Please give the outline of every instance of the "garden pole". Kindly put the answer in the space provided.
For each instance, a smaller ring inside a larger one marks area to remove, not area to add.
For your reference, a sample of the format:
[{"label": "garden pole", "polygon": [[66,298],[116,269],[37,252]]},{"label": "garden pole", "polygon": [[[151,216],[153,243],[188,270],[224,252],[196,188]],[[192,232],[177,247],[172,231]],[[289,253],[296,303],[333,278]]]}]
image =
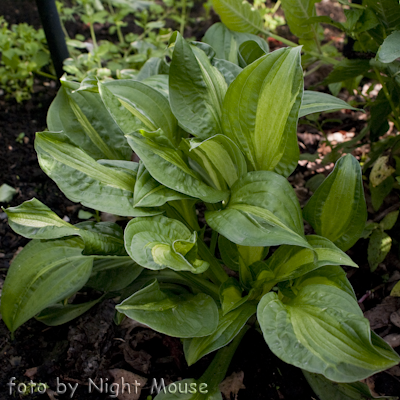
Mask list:
[{"label": "garden pole", "polygon": [[70,56],[67,47],[64,34],[61,25],[55,2],[55,0],[36,0],[38,10],[50,52],[57,76],[59,79],[63,74],[63,61]]}]

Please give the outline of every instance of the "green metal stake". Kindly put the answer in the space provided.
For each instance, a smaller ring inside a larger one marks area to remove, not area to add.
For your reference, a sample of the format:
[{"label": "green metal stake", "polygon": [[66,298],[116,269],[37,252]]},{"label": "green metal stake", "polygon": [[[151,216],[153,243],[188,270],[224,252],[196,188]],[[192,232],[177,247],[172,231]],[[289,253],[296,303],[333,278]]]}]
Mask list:
[{"label": "green metal stake", "polygon": [[66,45],[65,38],[57,10],[55,0],[36,0],[38,10],[49,48],[51,56],[56,72],[58,78],[61,78],[64,72],[63,67],[63,61],[70,56]]}]

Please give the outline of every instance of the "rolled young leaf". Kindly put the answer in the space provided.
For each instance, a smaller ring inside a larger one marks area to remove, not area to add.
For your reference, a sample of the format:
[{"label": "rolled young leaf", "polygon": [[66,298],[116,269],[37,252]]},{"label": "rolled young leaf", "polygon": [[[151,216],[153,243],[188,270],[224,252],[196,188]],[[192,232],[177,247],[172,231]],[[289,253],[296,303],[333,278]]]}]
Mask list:
[{"label": "rolled young leaf", "polygon": [[176,271],[189,271],[197,274],[203,272],[209,267],[208,263],[197,258],[197,246],[196,242],[197,238],[196,233],[192,234],[188,228],[182,223],[176,220],[162,216],[157,216],[150,218],[139,217],[130,221],[125,230],[125,246],[128,253],[132,258],[136,262],[143,267],[154,270],[169,268]]},{"label": "rolled young leaf", "polygon": [[190,294],[186,294],[176,295],[168,291],[162,291],[156,279],[154,282],[134,294],[115,307],[116,309],[130,318],[147,325],[157,331],[170,336],[185,338],[200,337],[209,335],[214,332],[218,324],[218,309],[213,299],[208,295],[201,293],[196,295]]},{"label": "rolled young leaf", "polygon": [[122,230],[117,224],[106,222],[95,223],[93,222],[85,222],[75,225],[70,224],[60,218],[46,206],[35,198],[16,207],[10,207],[5,210],[10,226],[15,232],[25,237],[32,239],[54,239],[63,237],[76,235],[81,237],[85,244],[85,254],[95,254],[122,255],[126,254],[124,248],[123,234]]},{"label": "rolled young leaf", "polygon": [[238,179],[243,177],[247,172],[247,167],[245,159],[242,153],[232,140],[223,135],[216,135],[203,141],[199,141],[194,139],[190,140],[182,140],[181,147],[188,157],[197,164],[196,170],[200,173],[207,183],[220,190],[227,190],[227,186],[231,187]]},{"label": "rolled young leaf", "polygon": [[129,160],[131,156],[131,151],[122,131],[114,121],[103,104],[98,93],[92,93],[84,91],[74,92],[67,88],[61,87],[56,96],[49,109],[47,117],[47,122],[49,131],[58,132],[62,131],[70,140],[74,144],[84,151],[95,160],[104,158],[106,159]]},{"label": "rolled young leaf", "polygon": [[271,170],[288,177],[297,165],[299,153],[296,130],[299,110],[303,93],[303,75],[300,63],[300,47],[290,49],[286,48],[275,51],[258,59],[243,70],[229,87],[223,104],[223,132],[234,141],[245,155],[249,164],[255,170]]},{"label": "rolled young leaf", "polygon": [[399,359],[395,352],[381,339],[371,335],[368,320],[364,318],[362,312],[354,298],[337,287],[321,284],[315,284],[311,283],[302,287],[295,298],[281,301],[276,293],[271,292],[266,294],[261,300],[258,306],[257,315],[264,337],[272,352],[284,361],[310,372],[320,373],[329,379],[339,382],[355,382],[397,364]]},{"label": "rolled young leaf", "polygon": [[134,151],[138,155],[153,178],[165,186],[176,191],[191,197],[198,198],[210,203],[216,203],[224,200],[229,196],[229,192],[218,190],[204,183],[200,177],[194,170],[190,168],[181,151],[164,146],[157,143],[150,138],[146,137],[147,132],[141,130],[140,133],[133,133],[127,135],[128,141]]},{"label": "rolled young leaf", "polygon": [[45,241],[33,240],[19,253],[9,268],[2,292],[1,310],[2,318],[11,332],[15,331],[18,327],[44,309],[70,296],[84,286],[91,274],[93,261],[93,256],[82,256],[84,245],[80,238],[65,240]]},{"label": "rolled young leaf", "polygon": [[360,237],[363,231],[367,217],[367,213],[362,181],[362,174],[360,166],[358,162],[353,156],[349,154],[338,160],[333,171],[318,188],[305,207],[303,211],[304,218],[311,224],[317,234],[325,237],[332,241],[336,246],[345,251],[352,247]]},{"label": "rolled young leaf", "polygon": [[292,187],[286,179],[276,173],[268,171],[249,172],[234,184],[231,190],[231,197],[225,209],[216,211],[207,211],[205,215],[207,223],[216,231],[234,243],[246,246],[270,246],[284,244],[290,244],[304,247],[313,248],[304,237],[300,205]]},{"label": "rolled young leaf", "polygon": [[223,100],[227,89],[227,85],[224,78],[217,68],[213,66],[205,53],[197,47],[189,45],[182,37],[179,33],[175,33],[171,40],[175,39],[174,50],[171,63],[169,77],[169,93],[171,108],[180,125],[188,132],[197,137],[204,139],[222,132],[221,121]]}]

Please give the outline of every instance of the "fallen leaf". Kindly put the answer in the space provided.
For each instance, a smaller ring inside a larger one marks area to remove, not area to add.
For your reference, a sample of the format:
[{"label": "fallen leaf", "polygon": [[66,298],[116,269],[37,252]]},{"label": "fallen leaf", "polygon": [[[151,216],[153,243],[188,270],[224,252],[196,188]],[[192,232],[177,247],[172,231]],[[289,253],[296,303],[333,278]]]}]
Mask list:
[{"label": "fallen leaf", "polygon": [[241,371],[237,373],[235,372],[225,379],[222,382],[219,386],[220,391],[224,394],[225,398],[230,399],[232,399],[232,395],[234,400],[238,400],[238,393],[241,389],[245,389],[246,388],[243,383],[244,375],[244,373],[245,372]]},{"label": "fallen leaf", "polygon": [[141,391],[147,381],[147,379],[131,372],[121,369],[113,369],[108,371],[114,379],[114,384],[119,385],[117,390],[114,386],[114,391],[117,396],[118,400],[138,400],[140,397]]}]

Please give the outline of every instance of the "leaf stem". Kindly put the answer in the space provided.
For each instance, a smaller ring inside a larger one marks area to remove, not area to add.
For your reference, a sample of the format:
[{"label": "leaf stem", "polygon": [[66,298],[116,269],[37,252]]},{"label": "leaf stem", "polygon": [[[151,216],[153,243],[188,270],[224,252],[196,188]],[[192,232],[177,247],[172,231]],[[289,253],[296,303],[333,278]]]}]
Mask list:
[{"label": "leaf stem", "polygon": [[38,75],[40,75],[56,81],[58,80],[56,76],[46,73],[42,71],[35,71],[33,72],[37,74]]},{"label": "leaf stem", "polygon": [[395,105],[394,104],[387,87],[385,82],[382,77],[379,71],[375,66],[374,69],[376,75],[379,82],[382,86],[382,89],[389,103],[391,108],[394,115],[394,123],[398,131],[400,132],[400,121],[398,113]]},{"label": "leaf stem", "polygon": [[245,324],[244,326],[238,334],[230,344],[219,350],[211,363],[205,372],[198,381],[201,382],[207,382],[209,388],[213,391],[218,388],[218,386],[224,378],[226,374],[229,367],[231,361],[237,348],[245,334],[251,326]]},{"label": "leaf stem", "polygon": [[180,28],[180,32],[183,38],[184,34],[185,27],[186,21],[186,8],[187,4],[186,0],[182,0],[181,20]]},{"label": "leaf stem", "polygon": [[[273,33],[268,30],[264,29],[260,29],[260,32],[281,42],[286,45],[292,47],[296,47],[300,45],[296,43],[282,37]],[[328,63],[329,64],[336,65],[340,62],[339,61],[331,57],[323,55],[322,53],[318,53],[313,51],[306,51],[305,53]]]}]

